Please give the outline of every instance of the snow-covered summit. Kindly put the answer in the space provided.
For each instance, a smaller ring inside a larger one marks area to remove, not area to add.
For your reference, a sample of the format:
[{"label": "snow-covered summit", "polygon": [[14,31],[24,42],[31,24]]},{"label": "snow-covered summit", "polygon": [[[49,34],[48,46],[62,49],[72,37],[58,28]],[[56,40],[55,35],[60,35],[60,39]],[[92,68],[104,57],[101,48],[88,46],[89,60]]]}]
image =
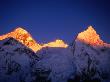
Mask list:
[{"label": "snow-covered summit", "polygon": [[108,46],[106,45],[110,46],[109,44],[103,42],[105,41],[101,40],[100,35],[99,37],[99,33],[98,35],[97,33],[93,27],[91,26],[89,26],[86,30],[78,34],[77,39],[78,40],[79,40],[85,43],[89,44],[93,46]]},{"label": "snow-covered summit", "polygon": [[[28,32],[21,28],[16,29],[14,32],[17,33],[18,31],[19,35],[21,31],[21,35],[18,36],[18,38],[22,38],[20,39],[17,39],[11,36],[9,32],[9,35],[10,37],[5,38],[1,40],[0,41],[0,82],[46,82],[110,82],[110,49],[109,44],[105,43],[101,40],[99,36],[96,32],[93,27],[90,26],[86,31],[79,33],[75,40],[72,43],[72,45],[67,45],[64,41],[60,40],[58,40],[42,45],[46,45],[43,47],[42,46],[40,50],[35,53],[35,51],[34,50],[23,43],[21,39],[23,39],[24,38],[28,39],[24,36],[25,33],[27,37],[27,34]],[[31,38],[29,38],[28,40],[33,42]],[[33,45],[34,48],[37,45]],[[12,32],[11,32],[12,34],[14,33]],[[3,35],[6,36],[8,35]],[[100,46],[101,44],[101,48]]]},{"label": "snow-covered summit", "polygon": [[[72,48],[72,50],[74,57],[74,61],[77,68],[77,77],[80,79],[79,82],[81,81],[86,82],[84,81],[88,82],[92,82],[90,81],[95,82],[93,81],[98,82],[110,82],[110,57],[109,52],[110,54],[110,48],[103,43],[99,36],[92,27],[90,27],[85,31],[80,33],[77,37],[72,44],[73,44],[71,48]],[[98,36],[93,36],[94,34]],[[100,44],[101,46],[101,47],[99,46]]]},{"label": "snow-covered summit", "polygon": [[3,40],[7,38],[13,38],[19,41],[20,42],[34,51],[36,51],[40,50],[41,46],[33,39],[29,32],[24,29],[20,27],[17,28],[11,32],[3,35],[1,37],[0,35],[0,40]]}]

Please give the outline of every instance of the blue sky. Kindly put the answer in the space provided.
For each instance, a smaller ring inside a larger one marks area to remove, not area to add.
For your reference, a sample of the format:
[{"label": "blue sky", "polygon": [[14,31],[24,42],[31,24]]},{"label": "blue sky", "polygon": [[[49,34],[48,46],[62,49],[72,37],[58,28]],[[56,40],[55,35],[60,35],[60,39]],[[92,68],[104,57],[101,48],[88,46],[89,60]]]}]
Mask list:
[{"label": "blue sky", "polygon": [[33,38],[37,39],[35,40],[41,43],[43,42],[47,42],[52,41],[56,39],[62,39],[66,42],[71,43],[74,38],[77,34],[85,29],[90,25],[92,25],[97,31],[101,36],[102,39],[107,42],[110,42],[110,2],[106,0],[0,0],[0,35],[9,32],[15,28],[19,26],[23,27],[32,34]]}]

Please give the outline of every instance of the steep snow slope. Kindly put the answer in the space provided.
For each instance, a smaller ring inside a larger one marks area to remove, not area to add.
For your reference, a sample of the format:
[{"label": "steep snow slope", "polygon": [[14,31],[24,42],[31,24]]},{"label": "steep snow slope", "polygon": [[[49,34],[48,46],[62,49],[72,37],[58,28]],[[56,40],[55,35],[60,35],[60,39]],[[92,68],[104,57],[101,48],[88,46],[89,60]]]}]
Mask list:
[{"label": "steep snow slope", "polygon": [[52,80],[50,81],[53,82],[67,82],[68,79],[72,77],[73,78],[74,78],[76,71],[76,65],[75,67],[73,56],[71,51],[69,50],[71,49],[65,48],[47,48],[49,47],[45,48],[37,53],[41,59],[41,61],[40,59],[36,65],[37,68],[35,69],[41,69],[47,71],[45,70],[49,70],[50,72],[48,75],[48,79]]},{"label": "steep snow slope", "polygon": [[88,29],[83,32],[79,33],[75,40],[73,41],[72,45],[69,46],[66,44],[61,40],[55,41],[56,42],[51,42],[45,45],[43,49],[42,47],[36,54],[29,48],[28,48],[21,43],[16,40],[12,38],[8,38],[0,41],[0,82],[110,82],[110,44],[104,43],[105,42],[101,40],[99,35],[96,33],[95,29],[94,29],[90,26]]},{"label": "steep snow slope", "polygon": [[[90,81],[94,82],[94,79],[96,79],[96,82],[110,82],[110,54],[109,56],[110,52],[110,49],[109,44],[104,43],[102,40],[101,41],[99,36],[92,27],[89,27],[87,30],[78,35],[74,42],[73,41],[72,49],[74,56],[74,61],[77,68],[77,76],[80,80],[81,81],[86,81],[90,82]],[[95,35],[91,33],[95,33],[96,36],[92,36]],[[90,35],[89,33],[90,31]]]},{"label": "steep snow slope", "polygon": [[13,82],[11,81],[18,82],[23,82],[21,81],[30,82],[46,82],[50,80],[50,81],[55,82],[66,82],[70,77],[74,78],[75,72],[76,72],[76,68],[73,61],[73,56],[70,50],[71,49],[65,48],[50,48],[48,47],[44,48],[35,54],[34,52],[16,40],[12,38],[8,38],[1,41],[0,42],[0,82]]},{"label": "steep snow slope", "polygon": [[33,73],[33,68],[34,70],[33,66],[38,60],[38,58],[34,52],[28,48],[26,47],[22,44],[16,40],[12,38],[7,38],[7,39],[0,41],[0,82],[29,82],[34,81],[34,78],[32,78],[37,76],[32,75]]},{"label": "steep snow slope", "polygon": [[75,42],[74,50],[75,48],[74,53],[74,61],[77,68],[77,73],[79,77],[80,75],[80,79],[83,80],[95,79],[99,79],[103,82],[103,80],[110,79],[110,57],[109,52],[110,54],[110,48],[104,47],[98,48],[97,46],[97,49],[90,45],[84,43],[77,40]]},{"label": "steep snow slope", "polygon": [[103,46],[104,47],[92,46],[90,45],[80,41],[77,38],[74,43],[74,46],[70,46],[67,48],[48,48],[48,47],[43,49],[38,52],[37,53],[40,59],[36,65],[35,64],[36,70],[40,73],[37,73],[40,78],[45,78],[44,82],[47,80],[51,80],[51,82],[110,82],[110,57],[109,52],[110,54],[110,48]]}]

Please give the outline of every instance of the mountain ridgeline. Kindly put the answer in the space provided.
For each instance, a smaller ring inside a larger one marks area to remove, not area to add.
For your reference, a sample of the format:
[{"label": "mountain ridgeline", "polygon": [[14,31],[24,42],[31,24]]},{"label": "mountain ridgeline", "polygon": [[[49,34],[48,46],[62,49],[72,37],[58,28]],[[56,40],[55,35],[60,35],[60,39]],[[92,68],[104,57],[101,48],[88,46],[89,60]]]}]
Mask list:
[{"label": "mountain ridgeline", "polygon": [[63,40],[59,40],[59,39],[52,42],[46,43],[48,44],[42,44],[42,45],[36,42],[28,32],[22,28],[17,28],[13,31],[7,34],[0,36],[0,82],[110,82],[110,44],[105,43],[104,41],[100,39],[100,37],[92,26],[89,26],[86,30],[78,34],[74,41],[69,45],[64,42]]}]

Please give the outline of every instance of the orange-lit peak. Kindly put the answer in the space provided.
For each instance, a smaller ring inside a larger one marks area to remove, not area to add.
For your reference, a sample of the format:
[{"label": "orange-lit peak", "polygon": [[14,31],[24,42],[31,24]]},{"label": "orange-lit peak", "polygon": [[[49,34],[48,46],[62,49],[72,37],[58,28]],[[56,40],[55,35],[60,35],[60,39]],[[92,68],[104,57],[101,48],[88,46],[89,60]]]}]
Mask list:
[{"label": "orange-lit peak", "polygon": [[103,45],[104,44],[102,40],[101,40],[99,36],[95,30],[92,26],[90,26],[87,28],[88,29],[78,34],[77,39],[86,43],[93,45]]},{"label": "orange-lit peak", "polygon": [[54,42],[50,42],[48,43],[43,45],[43,47],[58,47],[67,48],[68,46],[66,43],[65,44],[63,40],[58,40],[60,39],[53,41]]},{"label": "orange-lit peak", "polygon": [[20,27],[17,28],[13,31],[21,34],[27,34],[28,32],[24,29]]},{"label": "orange-lit peak", "polygon": [[11,37],[17,40],[26,46],[32,49],[33,51],[37,51],[41,49],[41,46],[37,43],[36,42],[26,30],[20,27],[17,28],[13,31],[7,34],[0,36],[0,40],[1,40]]},{"label": "orange-lit peak", "polygon": [[20,27],[17,28],[13,31],[4,35],[0,36],[0,40],[1,40],[11,37],[17,40],[23,44],[31,49],[35,52],[45,47],[60,47],[65,48],[69,46],[66,44],[61,40],[55,40],[54,42],[50,42],[46,44],[42,44],[44,45],[42,47],[40,44],[36,43],[36,42],[28,32],[24,29]]}]

